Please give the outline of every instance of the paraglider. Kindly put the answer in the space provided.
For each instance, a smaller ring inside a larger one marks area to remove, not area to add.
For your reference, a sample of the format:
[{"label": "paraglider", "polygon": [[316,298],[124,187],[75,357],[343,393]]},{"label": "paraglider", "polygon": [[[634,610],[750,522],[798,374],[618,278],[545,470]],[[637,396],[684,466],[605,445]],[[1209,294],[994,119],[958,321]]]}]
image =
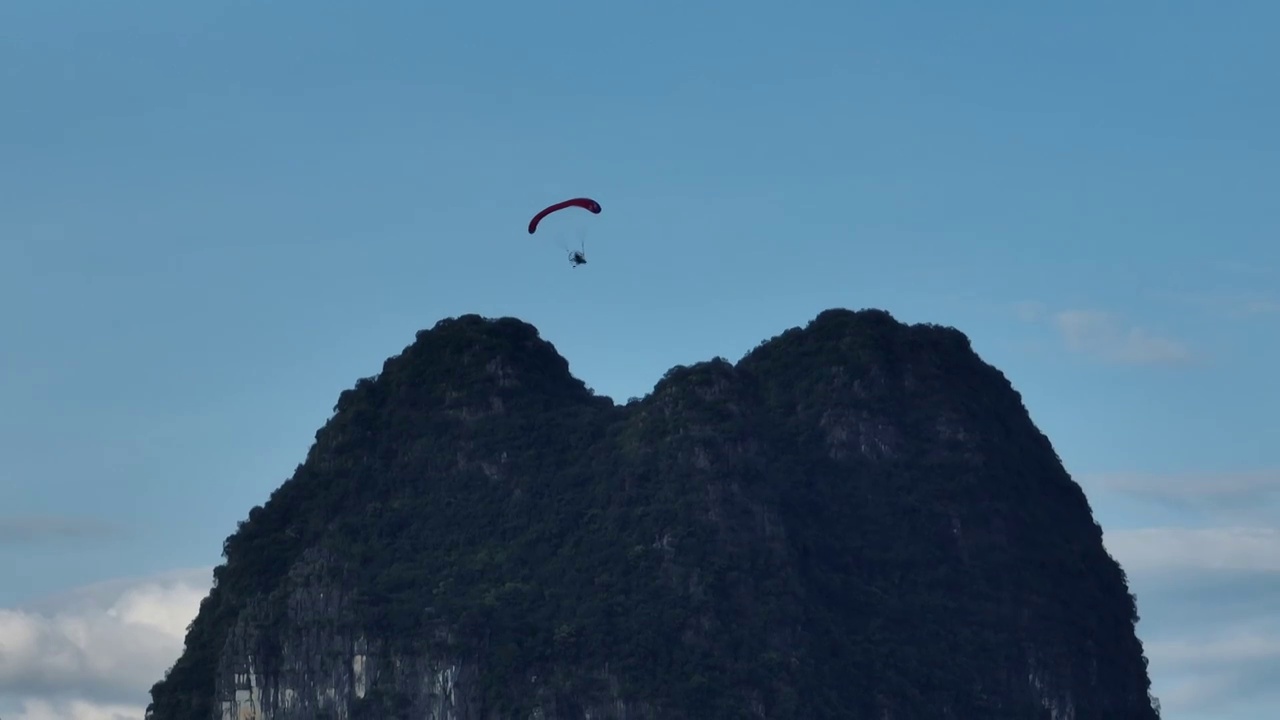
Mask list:
[{"label": "paraglider", "polygon": [[[585,197],[579,197],[562,201],[551,205],[543,209],[533,216],[528,225],[528,231],[531,235],[535,233],[541,221],[549,215],[562,210],[575,207],[584,209],[593,214],[599,214],[602,210],[601,206],[596,200]],[[586,263],[584,243],[579,250],[570,251],[568,257],[573,268]]]},{"label": "paraglider", "polygon": [[552,213],[571,207],[577,207],[585,209],[594,214],[598,214],[602,211],[601,204],[590,198],[582,197],[567,200],[551,205],[538,212],[529,222],[528,229],[528,234],[534,234],[541,220]]}]

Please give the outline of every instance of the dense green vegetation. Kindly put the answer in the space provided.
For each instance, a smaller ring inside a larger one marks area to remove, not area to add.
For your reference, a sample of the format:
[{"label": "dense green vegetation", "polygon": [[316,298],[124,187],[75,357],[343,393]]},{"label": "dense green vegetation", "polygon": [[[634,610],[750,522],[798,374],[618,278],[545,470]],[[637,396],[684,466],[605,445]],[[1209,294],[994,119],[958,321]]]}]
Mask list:
[{"label": "dense green vegetation", "polygon": [[[440,322],[370,379],[343,393],[305,463],[226,540],[214,587],[189,631],[184,654],[152,691],[154,720],[212,717],[219,654],[240,612],[259,601],[274,627],[283,617],[288,574],[307,550],[321,548],[338,561],[358,604],[357,623],[399,652],[475,660],[482,667],[480,694],[492,717],[528,717],[536,698],[514,682],[535,673],[552,693],[584,703],[606,696],[603,668],[618,682],[620,697],[663,707],[666,718],[741,718],[760,710],[769,718],[925,717],[1048,718],[1050,713],[1028,687],[1029,661],[1075,705],[1076,718],[1155,718],[1124,573],[1105,552],[1088,505],[1002,375],[976,357],[963,334],[948,328],[903,325],[881,311],[827,311],[810,324],[762,344],[736,364],[721,359],[668,371],[649,396],[618,407],[571,377],[566,361],[526,323],[469,316]],[[358,717],[398,717],[406,702],[393,687],[375,687],[356,709]],[[283,641],[268,631],[263,664]]]}]

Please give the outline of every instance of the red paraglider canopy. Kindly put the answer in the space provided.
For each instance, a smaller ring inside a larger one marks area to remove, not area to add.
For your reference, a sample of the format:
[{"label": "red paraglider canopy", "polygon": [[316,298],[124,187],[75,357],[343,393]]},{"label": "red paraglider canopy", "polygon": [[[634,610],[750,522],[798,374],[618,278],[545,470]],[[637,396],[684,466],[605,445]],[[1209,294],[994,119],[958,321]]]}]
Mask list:
[{"label": "red paraglider canopy", "polygon": [[534,234],[540,221],[548,215],[554,212],[571,207],[579,207],[585,209],[594,214],[599,214],[602,209],[600,204],[592,198],[581,197],[566,200],[549,206],[538,212],[529,222],[528,229],[528,234]]}]

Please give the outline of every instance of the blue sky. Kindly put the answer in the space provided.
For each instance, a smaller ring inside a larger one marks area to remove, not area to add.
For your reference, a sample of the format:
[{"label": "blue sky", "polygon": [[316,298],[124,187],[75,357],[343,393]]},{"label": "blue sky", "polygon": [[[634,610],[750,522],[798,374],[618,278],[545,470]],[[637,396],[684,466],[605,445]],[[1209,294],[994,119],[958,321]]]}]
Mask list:
[{"label": "blue sky", "polygon": [[[1263,684],[1280,666],[1280,423],[1280,331],[1280,98],[1280,47],[1273,41],[1280,5],[1261,2],[992,3],[882,2],[597,3],[222,2],[6,0],[0,12],[0,504],[0,642],[0,712],[7,718],[131,716],[174,655],[226,535],[300,463],[339,394],[442,317],[468,312],[516,316],[536,324],[590,386],[621,401],[647,392],[666,368],[720,354],[731,358],[828,307],[882,307],[904,320],[956,325],[1009,377],[1086,492],[1137,594],[1153,679],[1169,720],[1257,718],[1280,706]],[[66,628],[87,617],[105,638],[148,621],[151,655],[135,676],[108,678],[94,668],[121,643],[93,645]],[[584,193],[604,204],[601,216],[567,217],[530,239],[523,226],[539,206]],[[75,667],[17,672],[44,641],[67,649]],[[558,241],[585,229],[590,265],[572,270]]]}]

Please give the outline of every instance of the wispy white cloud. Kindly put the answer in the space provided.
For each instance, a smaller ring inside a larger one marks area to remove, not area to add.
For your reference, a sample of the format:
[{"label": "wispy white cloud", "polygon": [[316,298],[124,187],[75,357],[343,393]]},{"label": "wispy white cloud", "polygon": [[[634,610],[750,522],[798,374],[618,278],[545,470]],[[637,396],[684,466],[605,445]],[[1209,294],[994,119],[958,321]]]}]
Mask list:
[{"label": "wispy white cloud", "polygon": [[1070,352],[1112,364],[1135,365],[1182,364],[1196,360],[1195,355],[1184,342],[1126,322],[1117,314],[1098,310],[1084,309],[1053,310],[1038,301],[1024,300],[1012,304],[1010,308],[1014,316],[1026,323],[1049,325],[1055,332],[1059,341]]},{"label": "wispy white cloud", "polygon": [[1107,548],[1130,573],[1174,572],[1178,573],[1218,571],[1272,573],[1280,574],[1280,529],[1269,527],[1217,527],[1203,528],[1156,527],[1130,530],[1109,531],[1105,535]]},{"label": "wispy white cloud", "polygon": [[1236,259],[1224,259],[1211,263],[1218,272],[1239,277],[1268,277],[1276,274],[1275,268],[1266,264]]},{"label": "wispy white cloud", "polygon": [[1013,304],[1013,311],[1018,318],[1025,322],[1035,322],[1040,320],[1046,315],[1047,311],[1046,307],[1042,303],[1035,301],[1020,301]]},{"label": "wispy white cloud", "polygon": [[1275,717],[1275,709],[1280,706],[1280,685],[1274,681],[1280,674],[1280,624],[1272,620],[1251,620],[1229,624],[1215,632],[1189,632],[1182,637],[1145,643],[1151,670],[1164,680],[1167,691],[1160,696],[1166,720],[1175,720],[1179,717],[1221,717],[1229,713],[1255,717]]},{"label": "wispy white cloud", "polygon": [[24,516],[0,516],[0,545],[15,545],[64,540],[98,540],[122,537],[124,533],[124,528],[97,518],[48,515],[26,515]]},{"label": "wispy white cloud", "polygon": [[1193,667],[1218,666],[1228,663],[1269,659],[1280,660],[1280,634],[1276,634],[1273,628],[1256,628],[1249,632],[1236,632],[1229,636],[1187,638],[1151,643],[1146,647],[1164,662],[1172,665]]},{"label": "wispy white cloud", "polygon": [[1115,314],[1094,310],[1064,310],[1053,314],[1052,320],[1067,350],[1106,362],[1129,365],[1180,364],[1193,360],[1193,355],[1184,343],[1155,333],[1141,327],[1126,324]]},{"label": "wispy white cloud", "polygon": [[1280,468],[1241,472],[1160,474],[1152,473],[1114,473],[1089,475],[1080,479],[1083,484],[1100,492],[1118,493],[1144,501],[1194,512],[1207,519],[1236,521],[1247,520],[1275,523],[1280,517]]},{"label": "wispy white cloud", "polygon": [[1208,313],[1216,317],[1237,320],[1253,320],[1280,317],[1280,296],[1273,291],[1238,289],[1231,289],[1174,296],[1174,300]]},{"label": "wispy white cloud", "polygon": [[1240,314],[1248,316],[1259,315],[1271,315],[1280,314],[1280,300],[1264,297],[1256,297],[1254,298],[1242,299],[1240,303],[1235,306],[1235,311]]},{"label": "wispy white cloud", "polygon": [[149,578],[112,581],[82,588],[23,608],[0,609],[0,701],[21,709],[4,717],[28,718],[140,719],[150,686],[161,678],[181,652],[186,629],[213,581],[209,569],[177,571]]}]

